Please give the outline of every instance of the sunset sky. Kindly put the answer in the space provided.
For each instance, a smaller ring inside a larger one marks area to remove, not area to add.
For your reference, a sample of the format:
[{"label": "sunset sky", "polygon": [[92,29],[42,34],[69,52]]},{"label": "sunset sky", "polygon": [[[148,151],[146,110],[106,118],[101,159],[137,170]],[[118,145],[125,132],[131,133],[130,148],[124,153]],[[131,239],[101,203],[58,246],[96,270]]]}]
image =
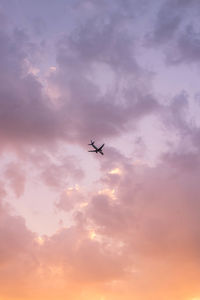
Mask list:
[{"label": "sunset sky", "polygon": [[[0,196],[0,300],[200,300],[200,79],[200,0],[8,0],[0,0]],[[104,155],[88,152],[91,138],[99,146],[105,142]]]}]

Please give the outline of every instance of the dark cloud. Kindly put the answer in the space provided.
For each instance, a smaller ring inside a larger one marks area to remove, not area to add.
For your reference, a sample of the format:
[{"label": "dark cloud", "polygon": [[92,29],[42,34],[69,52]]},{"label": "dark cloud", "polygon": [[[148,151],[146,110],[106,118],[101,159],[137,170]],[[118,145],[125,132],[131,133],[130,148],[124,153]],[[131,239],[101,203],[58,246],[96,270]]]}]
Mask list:
[{"label": "dark cloud", "polygon": [[49,108],[48,99],[43,97],[42,92],[42,87],[38,80],[32,74],[27,74],[27,70],[24,69],[25,65],[25,59],[27,59],[27,52],[31,51],[31,45],[26,35],[21,31],[14,31],[14,33],[10,36],[3,32],[0,33],[1,46],[1,57],[0,61],[1,69],[0,99],[1,109],[0,127],[1,137],[1,145],[8,143],[12,144],[13,143],[23,141],[31,142],[31,140],[41,142],[41,137],[46,138],[55,136],[55,115],[52,109]]},{"label": "dark cloud", "polygon": [[[176,48],[175,49],[171,49],[167,55],[167,62],[174,65],[182,63],[187,63],[185,64],[199,62],[200,58],[199,52],[200,48],[199,29],[194,29],[194,28],[191,24],[187,26],[184,30],[177,38]],[[172,54],[173,51],[173,56]]]},{"label": "dark cloud", "polygon": [[0,91],[1,113],[0,123],[1,145],[11,144],[44,144],[51,141],[64,140],[78,143],[94,135],[98,137],[115,136],[127,129],[128,122],[136,122],[141,118],[157,109],[157,101],[148,93],[140,90],[136,93],[134,89],[129,86],[124,93],[122,88],[119,104],[116,100],[116,91],[109,91],[104,95],[100,92],[100,87],[88,78],[89,71],[93,71],[94,64],[101,63],[107,64],[114,74],[121,77],[129,83],[134,76],[140,76],[144,73],[137,63],[134,56],[134,42],[124,29],[120,29],[121,21],[113,17],[104,22],[103,27],[100,20],[104,16],[100,14],[98,18],[91,18],[59,43],[57,60],[58,68],[49,79],[50,84],[52,79],[61,92],[62,104],[60,108],[56,107],[45,93],[42,85],[36,76],[27,69],[26,62],[31,62],[30,56],[35,54],[37,45],[32,43],[26,33],[21,30],[16,30],[11,34],[1,31],[0,38],[2,46],[0,63],[2,72],[0,76],[1,80]]},{"label": "dark cloud", "polygon": [[166,1],[163,3],[161,3],[161,6],[156,16],[155,24],[153,30],[153,31],[149,37],[151,42],[155,44],[161,44],[167,42],[171,40],[178,29],[182,21],[181,15],[183,11],[184,7],[186,3],[184,3],[181,7],[179,1]]},{"label": "dark cloud", "polygon": [[[131,123],[136,123],[145,116],[152,113],[158,109],[158,105],[156,100],[146,86],[145,81],[149,82],[150,75],[140,67],[135,58],[135,47],[136,41],[131,32],[131,28],[132,24],[127,22],[118,7],[114,10],[112,2],[112,9],[107,11],[105,3],[95,4],[89,1],[88,4],[91,9],[87,15],[87,20],[83,19],[83,23],[75,28],[71,33],[64,36],[57,44],[57,57],[58,69],[49,78],[49,82],[57,86],[61,92],[61,100],[66,117],[69,120],[68,125],[69,138],[72,140],[82,140],[94,135],[98,138],[110,136],[116,136],[127,130],[127,124]],[[104,92],[102,92],[101,84],[96,82],[95,79],[99,75],[104,84],[107,85],[106,80],[107,73],[112,74],[108,89]],[[105,73],[105,81],[101,72],[101,68],[106,68]],[[97,10],[98,4],[102,8]]]},{"label": "dark cloud", "polygon": [[156,47],[163,46],[163,50],[165,54],[166,62],[168,64],[174,65],[182,63],[190,63],[199,61],[199,43],[198,34],[199,30],[198,25],[198,18],[199,2],[195,0],[189,1],[181,1],[177,0],[175,1],[167,0],[162,3],[160,8],[156,14],[155,22],[151,33],[147,34],[147,40],[146,44]]},{"label": "dark cloud", "polygon": [[198,121],[197,120],[193,113],[193,108],[192,100],[188,93],[183,91],[173,97],[172,98],[167,105],[163,105],[160,111],[161,112],[159,116],[167,132],[171,130],[176,137],[176,146],[171,148],[171,153],[172,157],[177,152],[184,156],[181,159],[185,157],[185,161],[187,165],[188,154],[192,156],[196,163],[198,162],[196,155],[198,156],[199,152],[200,138]]},{"label": "dark cloud", "polygon": [[120,28],[120,23],[118,19],[108,19],[107,23],[106,20],[102,23],[101,17],[104,17],[100,15],[100,21],[98,18],[90,20],[80,28],[78,32],[76,32],[69,37],[68,43],[69,51],[78,58],[86,63],[86,64],[92,61],[95,62],[105,63],[109,65],[117,71],[123,71],[136,72],[138,71],[138,67],[133,55],[134,53],[134,41],[128,36],[123,28],[124,27]]},{"label": "dark cloud", "polygon": [[157,45],[162,44],[168,42],[170,43],[174,38],[176,39],[179,33],[181,28],[187,24],[187,22],[191,20],[190,14],[195,15],[195,10],[198,6],[198,1],[194,0],[189,2],[184,0],[183,1],[177,0],[174,1],[170,0],[162,2],[160,7],[156,15],[155,23],[154,24],[153,31],[150,36],[151,36],[150,40]]},{"label": "dark cloud", "polygon": [[190,133],[190,125],[188,121],[189,120],[188,115],[189,117],[189,95],[184,91],[183,91],[173,97],[168,105],[162,107],[163,109],[161,114],[160,115],[164,122],[168,128],[173,128],[176,130],[178,130],[179,134],[184,135]]}]

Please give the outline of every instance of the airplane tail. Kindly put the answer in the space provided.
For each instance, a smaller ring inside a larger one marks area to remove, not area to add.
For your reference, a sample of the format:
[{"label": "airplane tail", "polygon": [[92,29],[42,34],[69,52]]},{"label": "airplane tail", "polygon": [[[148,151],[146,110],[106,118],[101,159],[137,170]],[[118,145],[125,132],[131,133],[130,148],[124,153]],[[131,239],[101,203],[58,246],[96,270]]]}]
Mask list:
[{"label": "airplane tail", "polygon": [[96,142],[91,140],[91,143],[87,145],[92,145]]}]

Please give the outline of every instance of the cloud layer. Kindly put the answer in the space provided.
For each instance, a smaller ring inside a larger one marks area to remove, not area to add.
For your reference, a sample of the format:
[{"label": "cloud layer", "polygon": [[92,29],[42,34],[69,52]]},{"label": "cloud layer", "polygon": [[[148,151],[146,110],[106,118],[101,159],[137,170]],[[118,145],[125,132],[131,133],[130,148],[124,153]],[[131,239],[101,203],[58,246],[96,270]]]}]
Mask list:
[{"label": "cloud layer", "polygon": [[[94,300],[148,299],[157,300],[161,299],[192,300],[200,298],[199,277],[200,216],[199,189],[200,164],[199,155],[199,86],[194,84],[199,72],[192,74],[194,63],[198,65],[199,57],[198,1],[153,1],[150,6],[148,1],[78,1],[62,1],[58,4],[36,1],[29,6],[22,0],[19,10],[13,15],[14,2],[6,3],[1,0],[0,29],[0,147],[1,151],[0,196],[0,298],[7,300],[57,299]],[[88,141],[94,137],[98,143],[105,142],[105,155],[101,157],[95,153],[88,153]],[[171,80],[167,76],[173,69],[176,80],[173,87],[157,88],[158,76]],[[189,90],[185,86],[189,75],[193,83]]]}]

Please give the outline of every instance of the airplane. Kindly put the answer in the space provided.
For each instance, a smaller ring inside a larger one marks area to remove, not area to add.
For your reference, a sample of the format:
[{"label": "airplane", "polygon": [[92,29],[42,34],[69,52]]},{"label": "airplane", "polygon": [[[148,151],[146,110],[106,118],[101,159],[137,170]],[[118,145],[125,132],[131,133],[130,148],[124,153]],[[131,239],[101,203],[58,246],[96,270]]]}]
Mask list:
[{"label": "airplane", "polygon": [[105,144],[102,144],[101,147],[97,148],[94,144],[96,142],[91,140],[91,143],[87,145],[89,145],[94,146],[92,147],[96,150],[90,150],[87,152],[92,152],[101,153],[99,154],[104,155],[103,151],[102,153],[102,148],[103,148]]}]

